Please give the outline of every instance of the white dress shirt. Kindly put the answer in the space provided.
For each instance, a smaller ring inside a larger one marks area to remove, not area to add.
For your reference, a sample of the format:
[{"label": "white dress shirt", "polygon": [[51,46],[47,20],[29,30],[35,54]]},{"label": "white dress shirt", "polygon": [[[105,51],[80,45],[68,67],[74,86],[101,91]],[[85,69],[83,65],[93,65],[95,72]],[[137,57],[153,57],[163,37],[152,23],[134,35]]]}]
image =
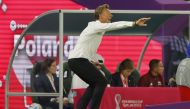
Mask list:
[{"label": "white dress shirt", "polygon": [[97,21],[93,21],[88,23],[88,26],[84,29],[80,35],[75,47],[70,53],[69,55],[69,59],[74,58],[85,58],[92,61],[95,56],[98,48],[101,42],[102,38],[102,37],[106,31],[116,30],[124,28],[131,27],[134,25],[134,22],[130,21],[121,21],[110,23],[101,23],[98,19]]}]

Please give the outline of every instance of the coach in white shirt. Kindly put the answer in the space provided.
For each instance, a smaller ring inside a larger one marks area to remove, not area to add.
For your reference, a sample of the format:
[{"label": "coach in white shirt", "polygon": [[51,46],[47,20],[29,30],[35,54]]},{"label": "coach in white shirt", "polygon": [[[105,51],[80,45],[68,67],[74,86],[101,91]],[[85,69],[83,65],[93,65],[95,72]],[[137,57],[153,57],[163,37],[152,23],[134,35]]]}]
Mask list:
[{"label": "coach in white shirt", "polygon": [[93,57],[98,54],[96,54],[98,48],[101,42],[102,38],[102,37],[106,31],[108,31],[120,29],[130,27],[132,27],[136,25],[139,26],[146,26],[145,22],[151,18],[142,18],[138,20],[134,21],[123,21],[115,22],[111,23],[112,14],[110,13],[108,4],[104,4],[96,8],[95,13],[95,17],[96,21],[89,22],[87,27],[82,31],[75,47],[70,53],[68,63],[70,67],[74,72],[76,74],[84,81],[89,84],[84,94],[79,102],[77,106],[77,109],[86,109],[87,105],[91,101],[90,109],[99,109],[99,104],[100,106],[102,96],[107,85],[107,82],[105,78],[100,72],[92,63]]}]

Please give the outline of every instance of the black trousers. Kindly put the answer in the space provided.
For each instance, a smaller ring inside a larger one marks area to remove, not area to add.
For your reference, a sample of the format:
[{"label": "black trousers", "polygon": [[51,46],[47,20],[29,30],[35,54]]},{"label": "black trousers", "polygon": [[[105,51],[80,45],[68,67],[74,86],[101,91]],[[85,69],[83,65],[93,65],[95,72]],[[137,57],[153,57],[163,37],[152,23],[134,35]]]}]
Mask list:
[{"label": "black trousers", "polygon": [[88,105],[88,104],[91,100],[90,107],[90,109],[99,109],[99,108],[104,91],[107,85],[107,81],[103,75],[101,73],[88,59],[82,58],[72,58],[74,59],[69,59],[68,62],[69,66],[74,72],[76,74],[84,81],[89,84],[89,86],[86,90],[82,97],[80,99],[79,103],[77,105],[77,109],[86,109]]}]

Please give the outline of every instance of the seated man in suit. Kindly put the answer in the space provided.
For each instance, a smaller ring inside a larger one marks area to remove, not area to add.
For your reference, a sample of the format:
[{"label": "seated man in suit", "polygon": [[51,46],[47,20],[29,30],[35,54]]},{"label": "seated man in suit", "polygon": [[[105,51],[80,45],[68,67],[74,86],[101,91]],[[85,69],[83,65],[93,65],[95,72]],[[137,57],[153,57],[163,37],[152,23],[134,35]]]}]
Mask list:
[{"label": "seated man in suit", "polygon": [[118,71],[119,72],[117,72],[112,75],[111,86],[116,87],[132,87],[137,86],[137,82],[135,82],[135,79],[140,77],[140,74],[135,70],[133,62],[131,59],[126,59],[122,61],[119,66]]},{"label": "seated man in suit", "polygon": [[[56,75],[56,60],[52,58],[48,58],[43,62],[42,67],[41,73],[37,74],[34,82],[34,85],[36,92],[57,93],[59,92],[59,79]],[[65,109],[73,109],[73,105],[69,103],[68,99],[69,98],[65,97],[62,99],[61,100],[57,97],[45,97],[39,96],[38,99],[39,99],[39,103],[41,104],[43,108],[50,107],[53,109],[59,109],[59,104],[57,103],[62,102],[63,102],[64,108]]]},{"label": "seated man in suit", "polygon": [[142,76],[139,81],[139,86],[144,87],[160,87],[164,86],[164,84],[162,74],[164,70],[164,69],[163,65],[161,61],[157,59],[152,59],[149,64],[149,69],[148,73]]}]

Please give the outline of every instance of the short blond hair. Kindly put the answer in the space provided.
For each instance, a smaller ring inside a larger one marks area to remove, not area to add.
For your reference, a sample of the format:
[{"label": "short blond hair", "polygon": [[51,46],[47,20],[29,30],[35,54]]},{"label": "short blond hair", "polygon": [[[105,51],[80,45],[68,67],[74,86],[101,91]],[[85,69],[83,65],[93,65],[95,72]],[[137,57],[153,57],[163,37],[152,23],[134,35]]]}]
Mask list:
[{"label": "short blond hair", "polygon": [[99,15],[103,12],[104,9],[109,9],[109,5],[108,4],[104,4],[99,6],[95,9],[95,14],[94,15],[96,20],[99,19]]}]

